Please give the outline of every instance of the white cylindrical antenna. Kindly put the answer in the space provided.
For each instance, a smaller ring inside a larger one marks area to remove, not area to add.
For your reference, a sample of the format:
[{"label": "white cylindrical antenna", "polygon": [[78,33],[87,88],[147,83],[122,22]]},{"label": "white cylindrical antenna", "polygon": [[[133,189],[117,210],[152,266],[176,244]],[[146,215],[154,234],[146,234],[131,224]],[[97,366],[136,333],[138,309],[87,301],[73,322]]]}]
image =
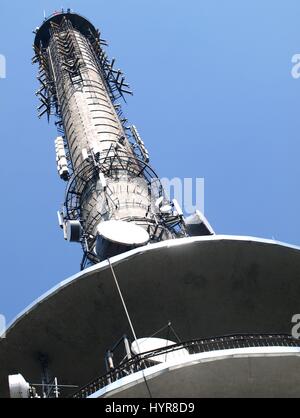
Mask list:
[{"label": "white cylindrical antenna", "polygon": [[59,210],[57,213],[59,225],[62,230],[64,226],[64,220],[61,212]]}]

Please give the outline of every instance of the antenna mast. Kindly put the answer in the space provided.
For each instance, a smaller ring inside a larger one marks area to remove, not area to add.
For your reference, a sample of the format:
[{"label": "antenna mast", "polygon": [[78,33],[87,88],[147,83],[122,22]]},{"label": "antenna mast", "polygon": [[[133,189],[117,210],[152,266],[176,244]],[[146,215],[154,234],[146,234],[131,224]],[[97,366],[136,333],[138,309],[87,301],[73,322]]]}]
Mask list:
[{"label": "antenna mast", "polygon": [[[35,54],[33,62],[39,64],[38,79],[41,85],[36,95],[40,98],[39,117],[55,115],[59,136],[55,141],[58,172],[62,180],[67,182],[65,202],[59,214],[59,223],[64,232],[64,238],[72,242],[81,242],[84,254],[82,268],[134,248],[150,243],[186,236],[182,216],[177,213],[165,194],[160,180],[149,164],[149,154],[135,126],[129,126],[119,102],[127,94],[132,94],[121,70],[116,67],[114,58],[111,62],[104,49],[107,43],[91,23],[84,18],[69,11],[56,13],[46,20],[37,32],[34,46]],[[160,207],[169,207],[168,211],[160,212]]]}]

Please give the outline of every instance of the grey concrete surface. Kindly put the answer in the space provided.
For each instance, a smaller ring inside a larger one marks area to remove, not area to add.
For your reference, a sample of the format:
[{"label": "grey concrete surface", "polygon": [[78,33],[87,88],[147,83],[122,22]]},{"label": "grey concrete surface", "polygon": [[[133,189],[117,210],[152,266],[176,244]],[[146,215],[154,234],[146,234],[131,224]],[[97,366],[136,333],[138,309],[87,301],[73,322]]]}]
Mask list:
[{"label": "grey concrete surface", "polygon": [[[132,380],[130,384],[122,386],[100,397],[112,399],[125,398],[149,398],[151,393],[152,398],[300,398],[300,358],[298,353],[288,355],[280,353],[279,347],[276,354],[246,355],[236,358],[222,354],[216,356],[209,361],[205,360],[194,360],[190,363],[173,366],[167,366],[160,372],[149,369],[146,377],[148,389],[143,378],[139,377],[137,381]],[[200,354],[199,358],[206,357]],[[240,350],[229,350],[232,352]],[[98,398],[96,393],[94,398]]]},{"label": "grey concrete surface", "polygon": [[[300,250],[280,244],[245,238],[216,236],[216,237],[175,240],[139,249],[113,259],[113,264],[138,337],[149,337],[170,321],[182,341],[192,339],[241,333],[291,333],[291,317],[300,311]],[[51,374],[58,377],[60,384],[75,384],[82,386],[104,373],[104,355],[124,333],[131,335],[126,317],[108,265],[104,262],[84,272],[50,292],[22,315],[17,320],[7,331],[7,338],[0,341],[0,396],[7,396],[7,375],[21,372],[30,382],[37,383],[41,378],[40,354],[48,355]]]}]

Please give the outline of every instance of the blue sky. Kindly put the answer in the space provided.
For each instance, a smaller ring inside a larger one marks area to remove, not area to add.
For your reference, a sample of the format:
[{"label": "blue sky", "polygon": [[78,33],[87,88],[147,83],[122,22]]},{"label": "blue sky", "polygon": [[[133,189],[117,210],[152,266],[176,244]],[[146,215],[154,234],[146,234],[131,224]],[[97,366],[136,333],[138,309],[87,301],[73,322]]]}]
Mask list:
[{"label": "blue sky", "polygon": [[63,201],[64,185],[57,176],[54,151],[55,127],[44,120],[39,121],[36,116],[37,67],[31,65],[33,35],[32,30],[41,24],[44,9],[48,15],[56,9],[69,7],[91,19],[110,43],[109,53],[124,71],[135,95],[123,109],[131,122],[136,124],[150,152],[152,164],[161,177],[205,177],[206,215],[218,233],[265,237],[300,245],[300,163],[300,80],[291,78],[292,56],[300,52],[299,1],[217,0],[116,0],[112,2],[97,0],[75,0],[71,2],[35,1],[22,2],[1,1],[0,30],[0,52],[7,58],[7,78],[0,81],[0,114],[1,162],[0,166],[2,235],[1,247],[0,311],[9,320],[41,294],[62,280],[78,272],[81,255],[80,246],[65,243],[57,223],[56,212]]}]

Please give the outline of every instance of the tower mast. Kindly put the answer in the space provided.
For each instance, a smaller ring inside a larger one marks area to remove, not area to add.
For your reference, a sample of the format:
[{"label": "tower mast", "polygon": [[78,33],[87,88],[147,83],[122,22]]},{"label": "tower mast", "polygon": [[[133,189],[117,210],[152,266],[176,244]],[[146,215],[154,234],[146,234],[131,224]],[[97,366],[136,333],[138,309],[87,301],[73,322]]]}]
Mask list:
[{"label": "tower mast", "polygon": [[59,221],[67,240],[81,243],[84,251],[83,268],[90,263],[96,263],[109,257],[146,244],[186,236],[182,215],[166,197],[161,182],[149,164],[149,154],[135,127],[129,126],[123,114],[119,101],[126,94],[132,94],[122,72],[115,67],[115,60],[110,61],[103,49],[107,44],[91,23],[84,18],[69,11],[54,14],[37,30],[34,48],[35,52],[34,63],[39,63],[39,75],[40,88],[37,94],[41,102],[39,109],[39,117],[55,115],[60,136],[56,140],[56,151],[58,171],[61,178],[68,182],[63,208],[59,213]]}]

